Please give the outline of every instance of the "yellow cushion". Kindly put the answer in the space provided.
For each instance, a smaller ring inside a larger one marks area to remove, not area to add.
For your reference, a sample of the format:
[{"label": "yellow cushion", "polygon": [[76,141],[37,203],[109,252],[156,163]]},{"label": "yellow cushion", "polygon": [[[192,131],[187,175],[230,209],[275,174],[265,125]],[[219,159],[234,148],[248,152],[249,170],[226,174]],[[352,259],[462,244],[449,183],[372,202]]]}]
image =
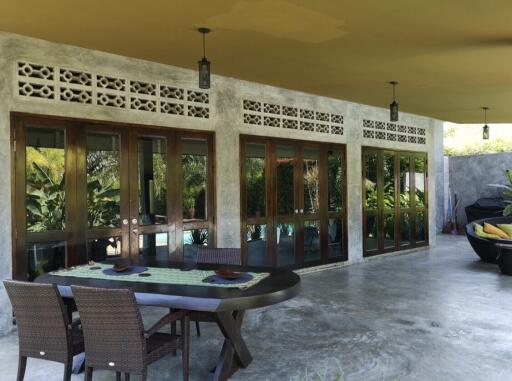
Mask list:
[{"label": "yellow cushion", "polygon": [[508,234],[499,228],[487,223],[484,223],[484,232],[495,235],[499,236],[500,238],[507,239],[509,238]]},{"label": "yellow cushion", "polygon": [[509,235],[509,239],[510,237],[512,240],[512,224],[497,224],[498,227]]},{"label": "yellow cushion", "polygon": [[476,235],[483,238],[488,238],[499,239],[500,237],[496,235],[485,233],[483,228],[482,225],[476,224],[476,222],[473,226]]}]

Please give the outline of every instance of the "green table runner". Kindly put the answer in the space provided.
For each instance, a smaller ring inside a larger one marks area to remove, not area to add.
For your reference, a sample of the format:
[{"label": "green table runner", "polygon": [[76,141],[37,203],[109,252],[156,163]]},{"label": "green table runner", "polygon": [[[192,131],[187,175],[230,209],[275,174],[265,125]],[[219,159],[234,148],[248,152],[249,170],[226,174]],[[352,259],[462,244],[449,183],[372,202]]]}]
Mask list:
[{"label": "green table runner", "polygon": [[[133,282],[185,285],[213,287],[246,289],[253,286],[258,283],[269,275],[269,273],[249,273],[254,277],[249,281],[244,283],[222,284],[206,283],[202,280],[209,276],[215,275],[215,271],[197,270],[182,271],[174,268],[161,268],[149,267],[145,273],[150,273],[152,276],[142,277],[138,274],[124,275],[106,275],[102,271],[112,267],[112,265],[104,264],[95,264],[94,266],[88,265],[78,266],[49,273],[52,275],[109,280],[113,280]],[[91,270],[91,267],[99,267],[99,269]]]}]

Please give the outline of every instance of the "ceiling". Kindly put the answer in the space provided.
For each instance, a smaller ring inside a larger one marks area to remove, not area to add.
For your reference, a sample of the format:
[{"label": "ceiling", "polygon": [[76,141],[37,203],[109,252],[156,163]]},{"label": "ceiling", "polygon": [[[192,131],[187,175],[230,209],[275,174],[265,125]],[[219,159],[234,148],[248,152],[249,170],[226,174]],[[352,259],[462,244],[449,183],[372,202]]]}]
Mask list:
[{"label": "ceiling", "polygon": [[386,81],[399,80],[397,95],[401,110],[460,123],[482,122],[481,106],[490,106],[489,122],[512,122],[512,3],[508,0],[477,1],[415,0],[314,0],[153,0],[149,1],[121,0],[31,0],[17,1],[1,0],[0,5],[0,30],[93,49],[194,69],[202,53],[201,38],[195,28],[202,26],[212,27],[213,31],[207,38],[207,56],[211,60],[213,73],[366,104],[387,107],[391,100],[391,89]]}]

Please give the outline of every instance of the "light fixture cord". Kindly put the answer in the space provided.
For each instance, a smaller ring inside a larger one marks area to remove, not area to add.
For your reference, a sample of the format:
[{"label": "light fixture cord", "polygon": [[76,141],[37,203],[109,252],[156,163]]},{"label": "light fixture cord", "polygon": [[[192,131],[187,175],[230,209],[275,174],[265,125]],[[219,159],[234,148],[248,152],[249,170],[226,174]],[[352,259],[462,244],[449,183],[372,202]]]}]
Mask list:
[{"label": "light fixture cord", "polygon": [[205,49],[205,33],[203,33],[203,58],[206,58]]},{"label": "light fixture cord", "polygon": [[486,126],[487,122],[487,110],[485,107],[484,112],[484,123]]}]

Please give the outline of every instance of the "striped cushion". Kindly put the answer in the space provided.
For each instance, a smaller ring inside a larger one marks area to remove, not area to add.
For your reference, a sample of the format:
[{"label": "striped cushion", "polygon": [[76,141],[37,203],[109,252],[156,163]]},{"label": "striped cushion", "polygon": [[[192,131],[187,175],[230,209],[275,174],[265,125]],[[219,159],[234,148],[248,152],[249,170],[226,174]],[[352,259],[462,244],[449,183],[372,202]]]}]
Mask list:
[{"label": "striped cushion", "polygon": [[230,265],[241,265],[241,250],[238,248],[212,248],[202,247],[198,249],[197,256],[197,263],[225,264]]}]

